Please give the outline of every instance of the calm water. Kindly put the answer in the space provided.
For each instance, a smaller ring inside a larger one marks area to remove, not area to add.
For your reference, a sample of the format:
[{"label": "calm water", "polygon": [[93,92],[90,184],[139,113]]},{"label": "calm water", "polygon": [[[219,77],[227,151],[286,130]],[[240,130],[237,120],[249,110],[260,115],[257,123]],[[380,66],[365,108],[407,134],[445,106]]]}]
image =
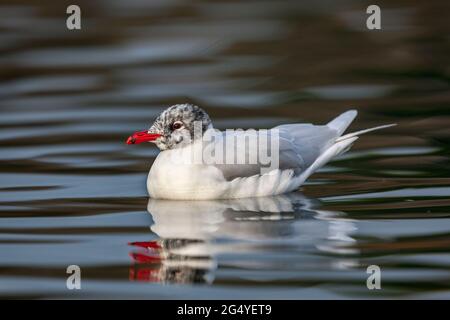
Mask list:
[{"label": "calm water", "polygon": [[[383,31],[365,30],[365,1],[272,1],[105,1],[76,1],[82,10],[82,31],[67,31],[64,1],[3,1],[0,6],[0,297],[28,298],[292,298],[450,298],[450,225],[449,104],[448,17],[443,14],[445,1],[381,1]],[[398,127],[362,136],[352,150],[315,174],[297,193],[269,198],[195,202],[151,200],[147,195],[145,179],[158,150],[152,145],[127,146],[124,142],[130,133],[148,127],[156,115],[168,105],[183,102],[196,103],[208,110],[217,128],[264,128],[288,122],[325,122],[353,106],[361,113],[350,129],[354,130],[397,121]],[[73,263],[82,268],[82,291],[66,290],[66,268]],[[382,267],[382,291],[366,289],[366,267],[373,264]]]}]

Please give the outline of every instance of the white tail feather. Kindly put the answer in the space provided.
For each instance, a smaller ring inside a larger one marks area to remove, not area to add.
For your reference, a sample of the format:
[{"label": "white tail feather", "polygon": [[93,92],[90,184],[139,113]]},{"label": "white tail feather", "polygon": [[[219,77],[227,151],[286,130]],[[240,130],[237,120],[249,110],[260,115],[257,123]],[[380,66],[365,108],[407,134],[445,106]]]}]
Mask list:
[{"label": "white tail feather", "polygon": [[[359,135],[367,133],[373,131],[394,126],[397,124],[388,124],[351,133],[347,134],[336,139],[333,145],[330,147],[317,158],[312,165],[305,170],[297,179],[296,182],[300,185],[311,175],[320,168],[329,162],[333,158],[342,154],[348,151],[356,140],[357,140]],[[356,111],[351,111],[343,114],[332,121],[327,125],[340,132],[345,130],[353,120],[356,115]]]},{"label": "white tail feather", "polygon": [[335,143],[318,157],[311,166],[306,169],[297,179],[298,186],[302,184],[306,179],[316,171],[322,167],[335,157],[347,151],[351,146],[359,137],[354,137],[343,141]]},{"label": "white tail feather", "polygon": [[384,125],[371,128],[362,130],[355,132],[347,134],[336,139],[336,142],[342,141],[350,138],[364,134],[370,132],[398,125],[396,124],[387,124],[389,125]]}]

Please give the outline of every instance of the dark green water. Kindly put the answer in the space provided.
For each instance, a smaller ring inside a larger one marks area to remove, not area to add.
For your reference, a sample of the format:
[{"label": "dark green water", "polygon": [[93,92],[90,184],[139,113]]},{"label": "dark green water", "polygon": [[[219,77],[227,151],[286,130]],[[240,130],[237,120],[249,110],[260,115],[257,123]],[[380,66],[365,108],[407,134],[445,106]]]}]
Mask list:
[{"label": "dark green water", "polygon": [[[67,31],[65,24],[67,3],[63,1],[1,1],[0,12],[0,298],[233,298],[450,298],[450,200],[449,127],[450,123],[449,34],[445,1],[378,1],[382,11],[382,31],[370,31],[365,28],[366,1],[193,1],[76,1],[82,10],[82,31]],[[297,193],[273,198],[199,202],[175,202],[148,200],[145,184],[147,173],[158,151],[153,145],[126,146],[124,142],[131,132],[148,127],[158,113],[171,103],[193,102],[208,110],[217,128],[264,128],[288,122],[324,123],[349,108],[357,108],[360,114],[350,130],[396,122],[398,127],[361,136],[351,151],[319,171]],[[67,265],[80,265],[82,272],[82,290],[66,289]],[[381,290],[367,290],[367,266],[378,265],[381,269]]]}]

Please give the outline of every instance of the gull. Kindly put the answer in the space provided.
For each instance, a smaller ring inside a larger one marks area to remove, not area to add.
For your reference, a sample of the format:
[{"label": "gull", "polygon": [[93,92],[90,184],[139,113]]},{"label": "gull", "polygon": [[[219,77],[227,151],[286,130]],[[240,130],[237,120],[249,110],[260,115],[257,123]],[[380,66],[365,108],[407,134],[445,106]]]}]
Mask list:
[{"label": "gull", "polygon": [[[158,199],[188,200],[230,199],[278,195],[297,190],[312,174],[331,160],[347,151],[361,134],[389,127],[396,124],[385,125],[342,135],[358,114],[356,110],[346,111],[325,125],[318,125],[297,123],[280,125],[270,129],[257,131],[229,130],[219,132],[215,129],[209,116],[202,108],[191,104],[178,104],[170,107],[160,114],[149,129],[134,133],[127,140],[127,144],[137,144],[145,142],[154,143],[161,150],[150,169],[147,180],[147,189],[150,197]],[[272,160],[269,168],[266,160],[269,155]]]}]

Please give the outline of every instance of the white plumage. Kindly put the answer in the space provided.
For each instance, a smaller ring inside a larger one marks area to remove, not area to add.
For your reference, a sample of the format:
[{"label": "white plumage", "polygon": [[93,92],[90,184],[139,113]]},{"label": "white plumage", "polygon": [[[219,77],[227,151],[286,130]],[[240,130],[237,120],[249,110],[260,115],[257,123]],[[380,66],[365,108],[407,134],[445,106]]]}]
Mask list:
[{"label": "white plumage", "polygon": [[[152,166],[147,179],[147,188],[151,197],[165,199],[186,200],[227,199],[277,195],[298,189],[307,178],[333,158],[348,150],[360,134],[374,130],[388,127],[393,125],[383,126],[342,135],[357,115],[356,110],[351,110],[344,113],[325,125],[299,124],[288,124],[279,126],[272,129],[278,130],[280,142],[279,155],[280,167],[262,174],[258,165],[237,164],[227,165],[192,163],[192,149],[202,140],[195,140],[191,143],[184,146],[169,148],[159,146],[163,151],[158,155]],[[149,130],[148,134],[157,134],[164,137],[158,142],[161,146],[163,142],[173,143],[175,138],[183,135],[183,127],[176,129],[172,128],[172,137],[164,136],[164,124],[171,117],[163,113]],[[180,119],[180,107],[184,113],[188,105],[178,105],[169,109],[177,108],[177,119]],[[202,122],[211,128],[209,117]],[[218,147],[220,141],[214,141],[213,147]],[[246,152],[248,151],[236,148],[236,152]],[[224,132],[223,137],[228,137]]]}]

